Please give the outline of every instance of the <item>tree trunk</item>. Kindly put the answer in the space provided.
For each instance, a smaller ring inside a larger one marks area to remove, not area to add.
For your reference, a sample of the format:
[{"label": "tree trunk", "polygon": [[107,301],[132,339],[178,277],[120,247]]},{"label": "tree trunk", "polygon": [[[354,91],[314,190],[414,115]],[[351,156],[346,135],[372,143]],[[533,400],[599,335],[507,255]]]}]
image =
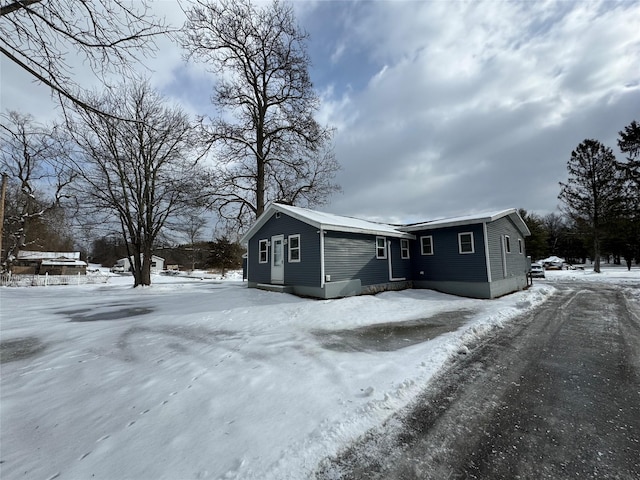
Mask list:
[{"label": "tree trunk", "polygon": [[601,273],[600,264],[600,248],[599,239],[597,235],[597,233],[594,239],[594,272],[597,273]]}]

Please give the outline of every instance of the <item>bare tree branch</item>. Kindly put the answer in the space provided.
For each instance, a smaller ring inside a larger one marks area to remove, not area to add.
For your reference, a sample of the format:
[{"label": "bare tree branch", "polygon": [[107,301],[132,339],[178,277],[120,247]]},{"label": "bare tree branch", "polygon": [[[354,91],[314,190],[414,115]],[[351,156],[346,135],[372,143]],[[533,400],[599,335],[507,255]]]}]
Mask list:
[{"label": "bare tree branch", "polygon": [[97,109],[82,99],[81,86],[75,81],[71,61],[81,58],[102,82],[106,82],[109,74],[116,74],[119,78],[132,74],[131,66],[138,63],[141,57],[147,57],[155,51],[155,37],[171,33],[162,19],[156,19],[150,14],[149,1],[129,2],[125,0],[58,0],[54,1],[26,0],[4,5],[0,11],[0,53],[38,80],[49,87],[58,96],[71,101],[78,107],[97,113]]},{"label": "bare tree branch", "polygon": [[217,2],[198,0],[187,13],[187,19],[181,39],[187,59],[206,63],[212,73],[221,74],[214,89],[213,101],[226,115],[213,119],[202,119],[200,124],[202,133],[220,159],[224,159],[226,176],[219,191],[223,198],[217,203],[220,214],[227,219],[234,217],[243,222],[250,219],[239,219],[249,211],[253,220],[262,213],[267,202],[277,200],[313,204],[321,202],[339,188],[332,181],[339,166],[333,154],[329,154],[333,130],[320,125],[314,118],[320,104],[308,73],[310,62],[306,49],[307,34],[296,25],[292,7],[277,0],[257,8],[250,0],[221,0]]}]

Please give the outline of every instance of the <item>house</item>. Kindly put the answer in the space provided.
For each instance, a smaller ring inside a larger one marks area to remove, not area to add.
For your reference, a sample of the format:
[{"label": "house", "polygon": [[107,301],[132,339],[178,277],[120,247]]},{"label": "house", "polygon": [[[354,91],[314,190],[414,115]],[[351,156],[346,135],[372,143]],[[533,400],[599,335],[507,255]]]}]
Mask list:
[{"label": "house", "polygon": [[489,214],[453,218],[400,226],[373,222],[275,203],[269,206],[240,241],[247,245],[246,273],[248,286],[321,298],[332,298],[406,288],[428,288],[454,294],[478,298],[492,298],[525,288],[527,268],[524,240],[531,233],[514,208]]},{"label": "house", "polygon": [[43,252],[22,250],[18,252],[16,260],[13,263],[11,268],[12,274],[51,275],[86,275],[87,262],[80,260],[80,252]]},{"label": "house", "polygon": [[[131,271],[133,257],[128,258],[126,257],[117,261],[111,269],[112,272],[127,272]],[[152,255],[151,273],[158,273],[164,269],[164,265],[165,259],[156,255]],[[142,260],[142,254],[141,257]]]},{"label": "house", "polygon": [[525,237],[530,235],[530,231],[515,209],[510,209],[492,213],[438,220],[400,227],[401,230],[413,233],[416,237],[413,264],[413,288],[428,288],[458,295],[479,298],[493,298],[525,288],[527,284],[528,261],[525,251]]}]

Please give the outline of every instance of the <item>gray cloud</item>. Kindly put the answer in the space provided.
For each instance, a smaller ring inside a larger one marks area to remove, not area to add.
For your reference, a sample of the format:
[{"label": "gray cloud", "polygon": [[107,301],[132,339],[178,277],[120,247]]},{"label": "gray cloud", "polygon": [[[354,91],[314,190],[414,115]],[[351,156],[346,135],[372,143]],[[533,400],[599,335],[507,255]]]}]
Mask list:
[{"label": "gray cloud", "polygon": [[[294,3],[300,24],[311,33],[309,49],[313,64],[311,76],[323,99],[320,121],[336,126],[335,152],[343,167],[337,179],[345,193],[335,195],[324,209],[336,213],[398,222],[413,221],[516,206],[543,214],[557,209],[558,182],[566,179],[566,164],[572,150],[585,138],[596,138],[616,150],[616,133],[635,119],[640,121],[640,3],[636,1],[616,2],[391,2],[316,1]],[[215,79],[200,66],[184,65],[179,46],[162,39],[158,56],[147,61],[147,73],[158,88],[193,114],[213,114],[208,98]],[[1,108],[15,108],[47,121],[58,115],[47,89],[37,84],[2,58]],[[184,15],[174,2],[158,2],[163,14],[179,26]],[[82,65],[78,65],[77,79],[83,77]]]}]

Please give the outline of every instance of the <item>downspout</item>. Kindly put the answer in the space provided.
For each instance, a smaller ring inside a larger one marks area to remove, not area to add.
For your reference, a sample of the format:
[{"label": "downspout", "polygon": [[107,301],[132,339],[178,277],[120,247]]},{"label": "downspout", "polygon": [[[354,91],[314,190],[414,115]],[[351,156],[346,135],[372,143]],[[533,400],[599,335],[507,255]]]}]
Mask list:
[{"label": "downspout", "polygon": [[320,287],[324,289],[325,283],[325,260],[324,237],[324,231],[321,227],[318,233],[320,236],[319,240],[320,252]]},{"label": "downspout", "polygon": [[486,272],[487,270],[488,282],[491,283],[492,281],[492,277],[490,260],[489,251],[488,232],[487,227],[487,223],[484,221],[483,226],[484,244],[485,252]]},{"label": "downspout", "polygon": [[393,275],[392,269],[391,248],[391,241],[390,239],[387,243],[388,257],[389,279],[390,282],[397,281],[404,281],[407,279],[404,277],[398,278],[394,278]]}]

